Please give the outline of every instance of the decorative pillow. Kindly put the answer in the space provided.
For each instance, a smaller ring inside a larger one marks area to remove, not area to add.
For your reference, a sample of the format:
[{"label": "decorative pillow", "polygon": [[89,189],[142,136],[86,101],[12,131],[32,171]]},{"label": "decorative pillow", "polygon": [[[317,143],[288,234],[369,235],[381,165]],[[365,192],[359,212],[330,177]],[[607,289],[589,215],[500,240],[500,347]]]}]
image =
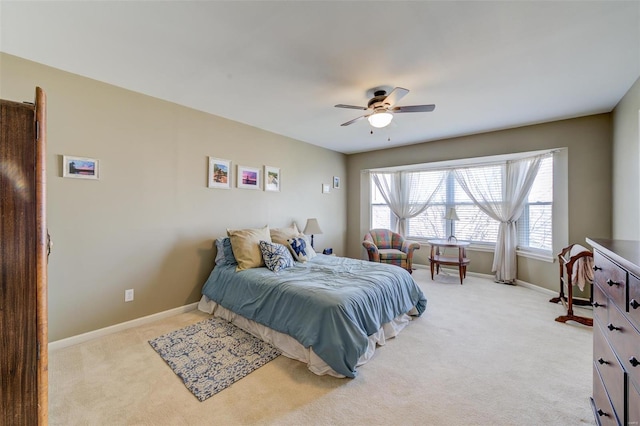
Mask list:
[{"label": "decorative pillow", "polygon": [[232,249],[231,242],[229,237],[221,237],[215,240],[217,251],[215,262],[216,265],[237,265],[237,262],[234,256]]},{"label": "decorative pillow", "polygon": [[225,237],[223,241],[223,250],[225,258],[226,264],[229,265],[237,265],[237,261],[234,255],[232,248],[231,241],[229,237]]},{"label": "decorative pillow", "polygon": [[294,261],[290,253],[288,248],[281,244],[275,243],[271,243],[264,241],[260,241],[259,245],[266,267],[272,271],[275,272],[288,268],[294,265]]},{"label": "decorative pillow", "polygon": [[270,230],[271,241],[275,243],[281,244],[287,247],[287,240],[293,238],[297,237],[300,233],[295,222],[289,227],[283,228],[274,228]]},{"label": "decorative pillow", "polygon": [[222,238],[217,238],[215,241],[216,250],[215,265],[220,265],[225,264],[225,258],[223,246],[223,242],[224,238],[220,237]]},{"label": "decorative pillow", "polygon": [[305,262],[310,259],[309,255],[311,247],[307,242],[303,235],[298,237],[292,238],[287,240],[288,245],[296,261]]},{"label": "decorative pillow", "polygon": [[305,239],[306,245],[307,256],[308,260],[314,258],[317,254],[311,244],[311,237],[307,235],[300,233],[299,236]]},{"label": "decorative pillow", "polygon": [[263,266],[265,265],[259,245],[259,241],[264,241],[271,242],[269,227],[265,227],[256,229],[226,230],[230,240],[233,254],[238,264],[235,271],[239,271]]}]

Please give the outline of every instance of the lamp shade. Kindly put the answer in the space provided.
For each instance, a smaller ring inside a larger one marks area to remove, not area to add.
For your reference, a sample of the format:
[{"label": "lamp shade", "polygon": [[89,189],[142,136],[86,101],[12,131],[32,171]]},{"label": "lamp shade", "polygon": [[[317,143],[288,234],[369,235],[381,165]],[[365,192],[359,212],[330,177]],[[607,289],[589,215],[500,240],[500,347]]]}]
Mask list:
[{"label": "lamp shade", "polygon": [[456,221],[460,220],[459,219],[459,218],[455,209],[456,208],[449,208],[447,211],[446,216],[445,214],[444,219]]},{"label": "lamp shade", "polygon": [[393,116],[391,113],[384,111],[380,112],[375,112],[368,117],[368,121],[373,127],[380,128],[386,127],[392,120]]},{"label": "lamp shade", "polygon": [[307,235],[321,234],[323,233],[320,227],[316,218],[309,218],[304,229],[303,233]]}]

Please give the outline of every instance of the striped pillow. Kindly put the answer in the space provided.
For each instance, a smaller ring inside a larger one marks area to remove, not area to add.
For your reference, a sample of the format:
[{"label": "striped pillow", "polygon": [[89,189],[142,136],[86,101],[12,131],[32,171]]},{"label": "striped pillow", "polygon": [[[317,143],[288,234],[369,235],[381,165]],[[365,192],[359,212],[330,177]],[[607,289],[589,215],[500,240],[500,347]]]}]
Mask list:
[{"label": "striped pillow", "polygon": [[275,272],[285,269],[294,265],[294,261],[287,247],[281,244],[267,242],[265,241],[260,241],[259,244],[266,267],[272,271]]}]

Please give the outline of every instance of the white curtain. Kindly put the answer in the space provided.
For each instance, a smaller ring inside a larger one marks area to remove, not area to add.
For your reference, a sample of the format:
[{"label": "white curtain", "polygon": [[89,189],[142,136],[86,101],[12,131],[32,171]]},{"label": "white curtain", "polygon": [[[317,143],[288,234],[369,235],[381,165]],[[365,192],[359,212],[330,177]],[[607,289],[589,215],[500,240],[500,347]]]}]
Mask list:
[{"label": "white curtain", "polygon": [[436,182],[435,186],[429,187],[421,180],[424,172],[399,171],[399,172],[380,173],[376,172],[372,173],[372,178],[379,191],[393,213],[395,217],[395,222],[393,231],[397,232],[404,237],[406,234],[406,220],[420,214],[427,208],[433,197],[444,181],[444,175]]},{"label": "white curtain", "polygon": [[490,217],[499,222],[499,226],[492,270],[495,274],[495,279],[499,282],[514,283],[517,277],[517,265],[516,250],[518,241],[517,237],[516,222],[522,214],[527,198],[539,169],[543,155],[529,158],[507,162],[504,166],[503,172],[505,176],[502,187],[497,189],[495,180],[483,179],[481,175],[474,173],[474,168],[454,170],[454,175],[458,183],[473,202],[477,206]]}]

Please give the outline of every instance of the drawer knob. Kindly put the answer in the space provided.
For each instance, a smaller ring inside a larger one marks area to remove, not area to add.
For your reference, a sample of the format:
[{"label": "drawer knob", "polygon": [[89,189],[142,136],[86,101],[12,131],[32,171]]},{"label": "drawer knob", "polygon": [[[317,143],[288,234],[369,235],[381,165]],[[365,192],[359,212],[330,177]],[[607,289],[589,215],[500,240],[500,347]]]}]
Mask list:
[{"label": "drawer knob", "polygon": [[592,267],[593,271],[603,270],[602,269],[602,268],[595,265]]},{"label": "drawer knob", "polygon": [[640,363],[636,357],[631,357],[629,360],[630,364],[634,367],[637,367]]},{"label": "drawer knob", "polygon": [[621,327],[617,327],[615,326],[611,323],[609,323],[607,327],[610,331],[618,330],[619,332],[621,329]]},{"label": "drawer knob", "polygon": [[601,304],[597,302],[593,302],[592,305],[595,308],[602,307],[606,307],[606,305],[605,304]]},{"label": "drawer knob", "polygon": [[640,303],[634,299],[633,298],[630,302],[630,306],[634,309],[638,309],[636,308],[640,307]]},{"label": "drawer knob", "polygon": [[606,364],[610,364],[609,362],[604,360],[603,358],[600,358],[597,360],[601,365]]},{"label": "drawer knob", "polygon": [[601,417],[606,416],[604,417],[608,417],[610,415],[608,414],[601,409],[598,409],[597,414]]},{"label": "drawer knob", "polygon": [[607,279],[606,283],[610,286],[611,286],[611,287],[615,285],[618,286],[620,285],[620,283],[612,280],[611,279]]}]

